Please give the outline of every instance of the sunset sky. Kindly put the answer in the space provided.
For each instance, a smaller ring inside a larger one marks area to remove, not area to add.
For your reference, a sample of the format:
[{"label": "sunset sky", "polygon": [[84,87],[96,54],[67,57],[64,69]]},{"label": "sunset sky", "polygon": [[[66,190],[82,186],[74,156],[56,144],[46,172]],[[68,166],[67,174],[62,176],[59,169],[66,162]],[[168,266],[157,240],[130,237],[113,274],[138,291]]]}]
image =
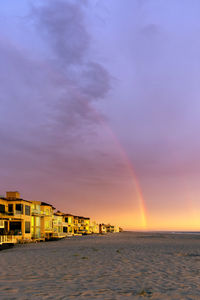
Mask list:
[{"label": "sunset sky", "polygon": [[0,192],[3,196],[7,190],[18,190],[25,199],[45,201],[53,204],[57,209],[74,214],[88,216],[98,221],[120,224],[124,229],[143,230],[200,230],[200,54],[200,1],[182,0],[48,0],[0,1],[0,135],[1,139],[0,154]]}]

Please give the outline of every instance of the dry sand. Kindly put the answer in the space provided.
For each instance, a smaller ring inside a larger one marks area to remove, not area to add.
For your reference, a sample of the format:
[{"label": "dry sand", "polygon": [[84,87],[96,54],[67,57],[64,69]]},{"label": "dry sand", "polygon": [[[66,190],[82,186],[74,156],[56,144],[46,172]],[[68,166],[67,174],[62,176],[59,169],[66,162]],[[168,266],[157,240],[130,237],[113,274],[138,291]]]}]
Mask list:
[{"label": "dry sand", "polygon": [[0,252],[0,300],[17,299],[134,299],[200,299],[200,235],[184,235],[129,233],[122,233],[103,236],[87,236],[70,238],[55,242],[20,245],[8,250]]}]

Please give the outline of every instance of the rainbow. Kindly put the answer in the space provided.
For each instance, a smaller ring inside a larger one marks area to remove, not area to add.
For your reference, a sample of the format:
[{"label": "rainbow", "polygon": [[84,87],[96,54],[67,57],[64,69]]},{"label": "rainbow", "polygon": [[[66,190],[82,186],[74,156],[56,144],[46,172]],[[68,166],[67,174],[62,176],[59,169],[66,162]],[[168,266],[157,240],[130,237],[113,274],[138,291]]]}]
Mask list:
[{"label": "rainbow", "polygon": [[127,154],[119,140],[114,133],[110,127],[106,125],[104,121],[103,123],[103,127],[104,126],[111,136],[113,141],[114,141],[117,146],[124,163],[132,179],[132,183],[135,191],[136,191],[137,199],[139,204],[141,219],[141,228],[143,229],[147,229],[147,212],[145,203],[142,190],[138,179],[135,172],[134,168]]},{"label": "rainbow", "polygon": [[142,191],[139,181],[137,177],[133,166],[124,148],[120,142],[116,135],[111,128],[94,108],[88,103],[87,102],[88,109],[94,114],[96,118],[110,135],[113,141],[117,147],[125,165],[131,178],[132,178],[132,182],[134,190],[136,193],[139,206],[141,219],[141,223],[140,227],[144,230],[147,229],[147,211]]}]

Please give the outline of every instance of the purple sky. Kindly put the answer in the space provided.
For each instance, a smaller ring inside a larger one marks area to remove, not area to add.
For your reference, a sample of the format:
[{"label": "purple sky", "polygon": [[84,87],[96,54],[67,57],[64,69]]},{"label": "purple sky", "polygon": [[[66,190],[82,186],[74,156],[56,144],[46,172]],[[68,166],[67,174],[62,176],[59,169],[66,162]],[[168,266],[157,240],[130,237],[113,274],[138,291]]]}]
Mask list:
[{"label": "purple sky", "polygon": [[7,190],[19,190],[24,198],[51,202],[60,210],[76,214],[84,214],[100,221],[118,223],[127,228],[142,229],[141,212],[141,200],[138,196],[138,188],[132,175],[133,168],[143,194],[146,210],[147,229],[200,229],[200,141],[199,137],[200,119],[200,21],[199,17],[200,5],[199,1],[181,0],[99,0],[70,0],[16,1],[9,0],[0,2],[0,134],[1,138],[0,155],[0,179],[1,195]]}]

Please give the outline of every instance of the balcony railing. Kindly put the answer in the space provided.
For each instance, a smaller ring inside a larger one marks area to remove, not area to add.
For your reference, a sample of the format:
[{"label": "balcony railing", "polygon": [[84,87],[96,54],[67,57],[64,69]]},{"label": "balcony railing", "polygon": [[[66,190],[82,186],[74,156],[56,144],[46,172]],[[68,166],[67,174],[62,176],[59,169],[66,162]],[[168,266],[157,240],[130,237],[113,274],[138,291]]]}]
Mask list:
[{"label": "balcony railing", "polygon": [[10,216],[19,215],[17,216],[22,215],[23,215],[23,211],[15,210],[11,212],[4,211],[6,212],[0,212],[0,215],[3,216]]},{"label": "balcony railing", "polygon": [[7,243],[5,244],[10,243],[16,243],[17,242],[16,238],[12,235],[0,235],[0,245],[4,244]]},{"label": "balcony railing", "polygon": [[42,211],[41,212],[42,217],[43,216],[47,216],[52,217],[52,212]]},{"label": "balcony railing", "polygon": [[40,215],[41,213],[41,211],[37,209],[32,209],[32,215]]},{"label": "balcony railing", "polygon": [[47,227],[43,230],[46,232],[47,231],[51,231],[52,233],[53,228],[51,227]]}]

